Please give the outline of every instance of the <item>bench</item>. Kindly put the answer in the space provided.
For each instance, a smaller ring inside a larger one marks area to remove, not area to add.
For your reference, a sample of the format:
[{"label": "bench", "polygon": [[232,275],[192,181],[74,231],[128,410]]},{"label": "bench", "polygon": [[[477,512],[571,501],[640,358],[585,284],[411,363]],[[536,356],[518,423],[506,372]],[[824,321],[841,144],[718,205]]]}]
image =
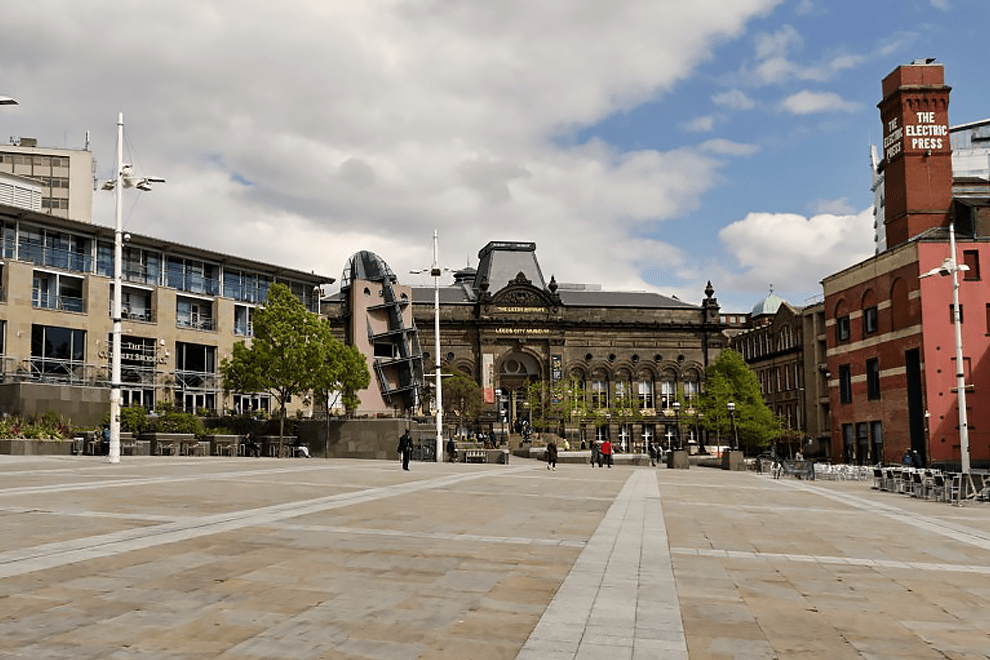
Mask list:
[{"label": "bench", "polygon": [[486,450],[482,449],[467,449],[463,451],[464,458],[464,462],[481,463],[487,462],[487,457]]}]

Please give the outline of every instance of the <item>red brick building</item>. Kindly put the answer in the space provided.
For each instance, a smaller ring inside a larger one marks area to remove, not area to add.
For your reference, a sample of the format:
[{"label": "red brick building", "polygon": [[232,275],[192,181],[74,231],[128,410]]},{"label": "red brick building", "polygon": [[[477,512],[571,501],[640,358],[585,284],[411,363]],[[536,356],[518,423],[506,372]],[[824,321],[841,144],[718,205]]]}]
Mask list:
[{"label": "red brick building", "polygon": [[919,276],[939,266],[950,256],[948,226],[953,223],[957,237],[957,262],[970,268],[960,273],[959,289],[971,463],[974,468],[990,465],[990,407],[983,405],[990,388],[990,290],[979,266],[990,268],[990,219],[988,199],[954,194],[948,116],[949,87],[945,85],[943,65],[926,60],[899,67],[883,80],[883,99],[879,105],[884,134],[883,160],[886,248],[871,258],[824,278],[829,404],[832,413],[831,459],[860,464],[898,462],[906,449],[916,449],[927,463],[961,464],[951,278]]}]

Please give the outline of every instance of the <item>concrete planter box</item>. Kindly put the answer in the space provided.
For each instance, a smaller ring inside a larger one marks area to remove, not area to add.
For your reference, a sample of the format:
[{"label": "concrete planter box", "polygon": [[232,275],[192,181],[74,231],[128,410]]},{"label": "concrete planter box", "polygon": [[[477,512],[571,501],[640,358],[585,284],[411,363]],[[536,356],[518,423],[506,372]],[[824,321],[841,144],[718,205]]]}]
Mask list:
[{"label": "concrete planter box", "polygon": [[738,471],[745,471],[747,468],[744,458],[744,454],[741,450],[724,451],[721,458],[721,467],[723,470]]},{"label": "concrete planter box", "polygon": [[147,433],[140,436],[140,440],[150,442],[150,453],[154,455],[180,455],[188,453],[190,448],[194,448],[198,449],[199,444],[194,433]]},{"label": "concrete planter box", "polygon": [[230,434],[208,434],[201,437],[203,441],[209,443],[209,452],[211,456],[224,455],[235,456],[239,455],[239,446],[242,436]]},{"label": "concrete planter box", "polygon": [[689,469],[690,465],[688,452],[684,450],[668,451],[666,468],[675,469]]},{"label": "concrete planter box", "polygon": [[0,454],[19,455],[72,455],[73,443],[72,439],[58,440],[16,439],[0,439]]}]

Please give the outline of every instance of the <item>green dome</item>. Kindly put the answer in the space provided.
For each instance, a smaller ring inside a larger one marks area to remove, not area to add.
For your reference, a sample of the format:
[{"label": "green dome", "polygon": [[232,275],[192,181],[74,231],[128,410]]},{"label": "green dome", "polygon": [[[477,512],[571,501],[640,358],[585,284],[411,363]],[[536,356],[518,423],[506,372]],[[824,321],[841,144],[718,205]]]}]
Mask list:
[{"label": "green dome", "polygon": [[771,284],[768,296],[759,302],[752,308],[751,317],[755,318],[759,316],[774,315],[780,307],[785,301],[773,292],[773,285]]}]

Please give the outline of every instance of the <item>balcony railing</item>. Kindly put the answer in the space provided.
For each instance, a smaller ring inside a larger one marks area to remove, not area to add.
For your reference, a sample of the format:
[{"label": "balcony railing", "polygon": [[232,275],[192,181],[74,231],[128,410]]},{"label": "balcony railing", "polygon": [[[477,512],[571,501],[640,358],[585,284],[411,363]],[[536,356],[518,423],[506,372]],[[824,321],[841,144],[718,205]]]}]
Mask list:
[{"label": "balcony railing", "polygon": [[72,271],[88,273],[92,271],[92,257],[87,254],[82,254],[62,249],[46,248],[38,246],[29,246],[21,245],[19,252],[20,259],[33,262],[38,265]]},{"label": "balcony railing", "polygon": [[216,329],[214,319],[204,317],[180,318],[182,317],[176,319],[176,326],[182,328],[188,328],[200,330],[212,331]]},{"label": "balcony railing", "polygon": [[253,324],[251,323],[237,322],[239,323],[235,323],[234,330],[234,334],[238,336],[250,337],[254,337]]},{"label": "balcony railing", "polygon": [[69,296],[60,296],[35,290],[33,293],[33,307],[40,309],[48,309],[84,313],[86,310],[85,300],[81,298]]}]

